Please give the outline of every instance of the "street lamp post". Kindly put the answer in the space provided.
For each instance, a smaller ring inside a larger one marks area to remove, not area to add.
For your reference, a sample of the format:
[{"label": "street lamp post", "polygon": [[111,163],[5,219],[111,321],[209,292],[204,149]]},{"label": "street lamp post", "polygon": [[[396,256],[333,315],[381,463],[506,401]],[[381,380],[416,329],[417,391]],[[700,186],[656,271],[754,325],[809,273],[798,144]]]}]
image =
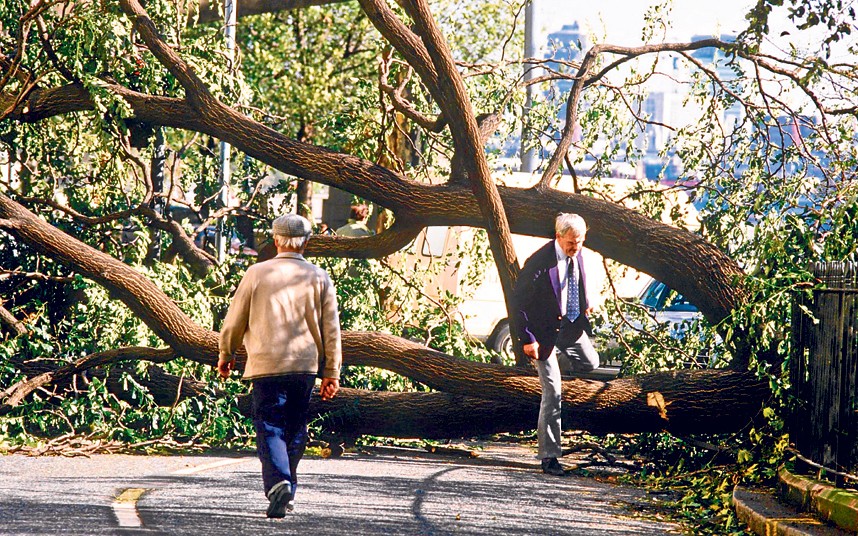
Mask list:
[{"label": "street lamp post", "polygon": [[[235,50],[236,4],[237,0],[225,0],[224,9],[225,35],[227,54],[230,70],[234,67]],[[228,202],[228,187],[231,173],[230,144],[221,140],[220,145],[219,193],[220,207],[226,207]],[[224,218],[219,219],[215,240],[218,262],[222,263],[225,259],[228,240],[225,236],[225,229]]]},{"label": "street lamp post", "polygon": [[[535,147],[527,148],[527,142],[533,133],[530,123],[530,113],[536,92],[536,85],[526,85],[526,102],[523,114],[523,123],[520,152],[521,161],[520,172],[532,172],[536,169],[538,161]],[[536,58],[539,51],[538,36],[539,32],[538,15],[538,0],[530,0],[525,9],[525,58]],[[525,84],[540,75],[542,69],[534,65],[526,64],[524,68],[524,78]]]}]

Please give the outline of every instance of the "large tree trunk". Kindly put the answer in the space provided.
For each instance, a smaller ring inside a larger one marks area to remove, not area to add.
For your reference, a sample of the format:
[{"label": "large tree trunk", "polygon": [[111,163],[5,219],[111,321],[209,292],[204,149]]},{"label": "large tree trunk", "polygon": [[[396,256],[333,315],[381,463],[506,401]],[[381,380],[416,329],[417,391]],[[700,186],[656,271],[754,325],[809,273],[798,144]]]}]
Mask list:
[{"label": "large tree trunk", "polygon": [[[565,428],[587,430],[597,434],[647,432],[664,430],[679,434],[731,432],[753,419],[760,411],[762,401],[768,392],[765,384],[754,379],[750,374],[711,370],[661,373],[612,381],[607,383],[571,379],[564,382],[563,405],[563,424]],[[496,433],[530,430],[535,427],[539,409],[539,394],[522,395],[512,391],[501,397],[504,391],[496,386],[495,392],[476,390],[473,396],[440,392],[397,393],[342,389],[337,398],[329,402],[322,401],[316,394],[312,399],[311,413],[320,417],[319,424],[325,431],[348,437],[356,437],[364,434],[406,438],[453,438]],[[153,366],[147,378],[136,377],[136,381],[148,389],[158,404],[169,406],[184,398],[203,394],[205,387],[197,381],[164,373]],[[108,389],[124,400],[135,403],[115,367],[112,374],[106,378]],[[23,372],[37,378],[51,373],[52,369],[43,361],[18,363]],[[504,384],[504,373],[511,373],[510,369],[495,368],[493,378],[490,369],[482,369],[484,380],[473,384]],[[161,360],[170,351],[132,348],[142,358]],[[250,415],[250,401],[245,395],[236,400],[243,414]],[[68,384],[69,376],[60,374],[54,377],[60,387]],[[131,356],[116,351],[113,356],[117,363]],[[536,378],[527,376],[520,381],[530,383]],[[456,381],[448,382],[447,386],[456,387]],[[105,377],[97,371],[90,376]]]}]

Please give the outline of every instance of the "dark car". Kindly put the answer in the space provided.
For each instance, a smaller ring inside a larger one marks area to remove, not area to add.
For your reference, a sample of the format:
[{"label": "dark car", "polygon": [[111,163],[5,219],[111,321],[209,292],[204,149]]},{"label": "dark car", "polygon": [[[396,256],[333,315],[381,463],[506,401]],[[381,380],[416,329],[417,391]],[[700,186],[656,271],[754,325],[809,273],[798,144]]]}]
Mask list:
[{"label": "dark car", "polygon": [[[626,323],[619,329],[643,331],[666,327],[670,337],[678,341],[683,341],[692,334],[691,327],[694,322],[704,319],[699,309],[680,293],[659,281],[652,279],[644,288],[636,298],[623,300],[641,306],[646,314],[625,313]],[[602,342],[596,346],[602,349],[604,358],[614,367],[622,364],[616,360],[617,350],[619,346],[613,325],[604,325],[598,330],[602,335]],[[713,366],[721,352],[714,351],[713,341],[706,342],[698,331],[694,331],[694,336],[700,338],[701,348],[698,349],[697,364],[701,366]],[[717,335],[714,341],[716,347],[722,340]]]}]

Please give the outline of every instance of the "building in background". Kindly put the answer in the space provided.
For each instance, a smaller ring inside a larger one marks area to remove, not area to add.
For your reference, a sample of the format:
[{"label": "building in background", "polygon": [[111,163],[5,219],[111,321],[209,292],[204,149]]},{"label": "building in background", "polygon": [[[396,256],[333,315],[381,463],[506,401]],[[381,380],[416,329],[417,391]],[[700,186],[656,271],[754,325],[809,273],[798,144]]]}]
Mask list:
[{"label": "building in background", "polygon": [[[565,25],[558,31],[548,34],[547,39],[547,47],[545,57],[547,61],[545,66],[547,71],[570,75],[574,75],[577,71],[577,66],[569,65],[573,62],[580,62],[588,45],[586,36],[582,33],[578,21]],[[561,124],[566,116],[566,102],[573,84],[572,79],[564,79],[553,82],[548,97],[561,103],[558,113]]]}]

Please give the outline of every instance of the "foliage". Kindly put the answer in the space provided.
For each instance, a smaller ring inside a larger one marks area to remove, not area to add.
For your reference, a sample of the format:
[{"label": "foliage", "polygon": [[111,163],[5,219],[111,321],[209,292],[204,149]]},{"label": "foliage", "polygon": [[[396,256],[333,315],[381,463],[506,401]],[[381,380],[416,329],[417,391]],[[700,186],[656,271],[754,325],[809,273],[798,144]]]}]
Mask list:
[{"label": "foliage", "polygon": [[[210,383],[213,374],[209,368],[183,359],[177,359],[162,366],[144,362],[118,365],[74,376],[70,385],[60,385],[58,390],[35,394],[10,414],[0,419],[0,442],[10,446],[35,444],[45,439],[70,434],[126,443],[147,445],[152,448],[173,443],[244,445],[250,436],[249,424],[238,412],[233,397],[247,389],[238,382],[229,382],[220,391],[216,383]],[[17,313],[28,311],[27,334],[0,342],[1,370],[0,385],[9,386],[19,377],[20,363],[40,361],[57,366],[98,351],[131,346],[158,346],[161,342],[128,308],[111,298],[103,288],[77,277],[73,281],[78,294],[74,300],[67,300],[63,310],[57,311],[58,300],[32,300],[13,310]],[[212,311],[225,299],[212,296],[202,281],[195,278],[182,266],[163,264],[150,269],[151,277],[196,321],[206,324],[212,323]],[[171,405],[158,404],[146,385],[151,374],[172,374],[184,381],[208,385],[204,395],[175,400]]]},{"label": "foliage", "polygon": [[260,15],[239,26],[238,42],[242,52],[242,71],[247,73],[247,83],[255,89],[251,103],[255,110],[265,110],[264,119],[277,129],[327,146],[339,129],[326,126],[340,110],[362,105],[362,95],[344,92],[343,88],[373,77],[381,41],[357,4],[343,3],[330,6]]},{"label": "foliage", "polygon": [[840,0],[790,0],[786,2],[782,0],[758,0],[746,16],[749,25],[743,36],[752,43],[757,44],[771,33],[770,21],[772,13],[778,8],[786,5],[789,19],[794,23],[797,30],[804,31],[821,28],[824,36],[822,43],[823,52],[828,56],[833,45],[850,36],[855,28],[855,8],[852,2]]},{"label": "foliage", "polygon": [[772,408],[765,408],[758,422],[759,428],[750,428],[729,436],[700,436],[680,438],[663,433],[639,434],[633,437],[609,436],[603,440],[606,446],[616,448],[626,456],[638,461],[642,467],[639,472],[625,476],[623,480],[643,486],[666,497],[665,505],[669,516],[701,534],[735,535],[746,534],[732,507],[732,495],[735,485],[760,486],[774,486],[777,471],[787,457],[788,436],[784,434],[783,423]]}]

